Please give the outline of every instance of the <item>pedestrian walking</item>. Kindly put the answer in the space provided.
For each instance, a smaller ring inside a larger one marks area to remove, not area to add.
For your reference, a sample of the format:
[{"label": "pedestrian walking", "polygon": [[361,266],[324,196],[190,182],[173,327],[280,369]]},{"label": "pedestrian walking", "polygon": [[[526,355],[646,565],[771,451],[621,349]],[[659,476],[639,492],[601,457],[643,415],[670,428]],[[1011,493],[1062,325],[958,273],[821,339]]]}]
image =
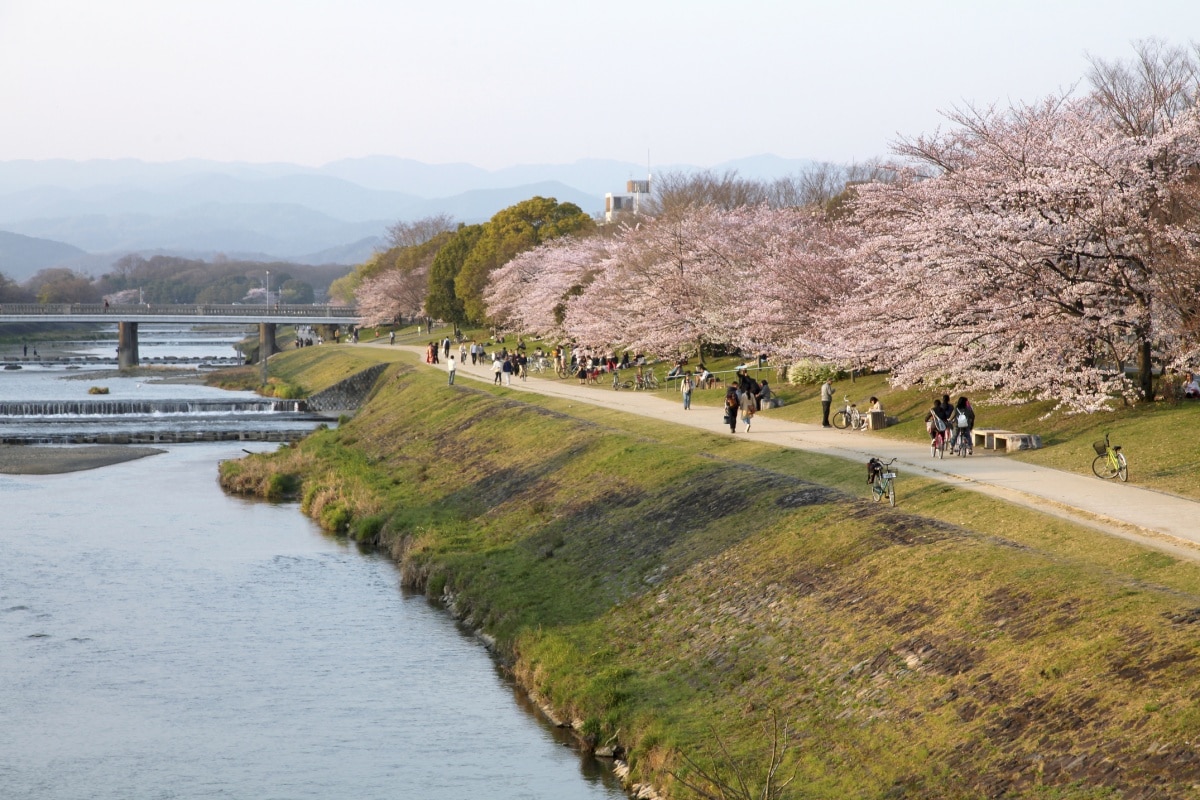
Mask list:
[{"label": "pedestrian walking", "polygon": [[725,415],[724,419],[725,423],[729,425],[731,433],[736,433],[737,417],[739,405],[738,396],[736,386],[731,386],[726,390],[725,403]]},{"label": "pedestrian walking", "polygon": [[492,369],[494,374],[494,385],[501,385],[503,368],[503,364],[498,352],[496,352],[493,357]]},{"label": "pedestrian walking", "polygon": [[825,427],[831,427],[830,418],[830,412],[834,394],[834,388],[831,379],[826,379],[821,388],[822,426]]},{"label": "pedestrian walking", "polygon": [[389,335],[389,343],[390,345],[394,345],[395,341],[395,332],[396,331],[392,330]]},{"label": "pedestrian walking", "polygon": [[695,385],[691,372],[687,371],[684,375],[680,383],[680,389],[682,396],[684,410],[690,410],[691,395]]},{"label": "pedestrian walking", "polygon": [[454,356],[451,354],[448,358],[447,368],[448,372],[448,385],[454,385],[456,370],[456,361]]},{"label": "pedestrian walking", "polygon": [[751,392],[744,391],[737,392],[739,409],[741,413],[742,419],[746,427],[746,432],[750,431],[753,416],[756,412],[756,401]]}]

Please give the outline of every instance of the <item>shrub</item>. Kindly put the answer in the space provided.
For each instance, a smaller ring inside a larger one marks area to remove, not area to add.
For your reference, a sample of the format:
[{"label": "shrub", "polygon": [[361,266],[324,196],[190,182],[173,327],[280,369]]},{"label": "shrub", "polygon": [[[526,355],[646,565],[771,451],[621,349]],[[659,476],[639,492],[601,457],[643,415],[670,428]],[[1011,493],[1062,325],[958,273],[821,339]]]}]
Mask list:
[{"label": "shrub", "polygon": [[807,359],[788,366],[786,370],[786,379],[788,383],[795,385],[813,385],[823,383],[826,379],[837,380],[845,377],[845,372],[834,363]]},{"label": "shrub", "polygon": [[352,521],[352,513],[341,501],[326,504],[321,511],[319,521],[323,529],[331,532],[342,533],[347,532]]},{"label": "shrub", "polygon": [[379,534],[382,529],[386,519],[384,514],[375,514],[354,521],[350,526],[349,531],[351,538],[362,543],[374,543],[378,541]]},{"label": "shrub", "polygon": [[88,394],[93,395],[107,395],[110,391],[108,387],[97,386],[93,386],[88,389]]},{"label": "shrub", "polygon": [[294,474],[282,473],[274,473],[268,478],[265,490],[265,497],[269,500],[278,501],[293,497],[300,488],[300,478]]}]

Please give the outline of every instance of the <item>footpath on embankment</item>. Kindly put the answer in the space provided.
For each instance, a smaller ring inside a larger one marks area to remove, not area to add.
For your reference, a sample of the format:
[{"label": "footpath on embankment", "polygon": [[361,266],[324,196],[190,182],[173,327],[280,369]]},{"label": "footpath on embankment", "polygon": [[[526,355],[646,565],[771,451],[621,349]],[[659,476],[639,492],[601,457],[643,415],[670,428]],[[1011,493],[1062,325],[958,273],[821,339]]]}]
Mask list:
[{"label": "footpath on embankment", "polygon": [[[1193,560],[1200,560],[1200,503],[1170,494],[1016,461],[1001,454],[978,451],[969,457],[930,458],[928,444],[907,442],[876,436],[869,432],[846,431],[774,418],[769,410],[756,415],[749,434],[739,422],[737,434],[730,434],[719,407],[695,406],[685,412],[681,400],[647,392],[613,390],[609,385],[581,385],[574,379],[545,379],[533,376],[524,381],[514,377],[510,389],[561,398],[692,427],[718,435],[746,437],[754,441],[815,452],[864,463],[873,455],[886,461],[896,457],[900,475],[897,485],[898,505],[903,505],[905,475],[917,475],[1020,505]],[[466,363],[457,367],[457,377],[494,383],[491,365]],[[394,345],[413,353],[423,365],[423,347]],[[445,371],[445,363],[432,367]],[[367,345],[389,347],[385,342]]]}]

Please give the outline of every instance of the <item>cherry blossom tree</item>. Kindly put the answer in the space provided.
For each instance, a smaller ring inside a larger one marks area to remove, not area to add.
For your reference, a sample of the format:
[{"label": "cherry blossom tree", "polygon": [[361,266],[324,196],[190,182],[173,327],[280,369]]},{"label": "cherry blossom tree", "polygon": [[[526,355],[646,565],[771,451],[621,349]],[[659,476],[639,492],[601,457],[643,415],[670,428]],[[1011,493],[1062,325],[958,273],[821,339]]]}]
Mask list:
[{"label": "cherry blossom tree", "polygon": [[565,336],[562,325],[567,300],[572,296],[580,294],[594,276],[600,264],[608,258],[615,241],[613,237],[601,235],[559,237],[518,255],[491,273],[489,287],[484,295],[488,315],[499,327],[524,334],[549,338],[561,338]]},{"label": "cherry blossom tree", "polygon": [[1095,101],[1059,97],[1002,111],[969,109],[948,115],[956,127],[948,133],[902,141],[896,151],[915,165],[895,184],[871,184],[858,188],[854,216],[866,236],[857,259],[859,279],[840,301],[836,337],[827,337],[828,352],[889,368],[901,385],[941,379],[968,390],[993,389],[999,398],[1053,398],[1074,409],[1099,408],[1112,393],[1129,393],[1125,365],[1137,363],[1142,396],[1152,397],[1151,364],[1165,331],[1177,329],[1178,317],[1163,300],[1162,276],[1175,261],[1196,256],[1191,230],[1162,212],[1173,192],[1200,160],[1195,112],[1181,113],[1154,135],[1131,136],[1110,124]]},{"label": "cherry blossom tree", "polygon": [[363,280],[356,292],[357,308],[362,325],[388,324],[406,316],[415,317],[422,312],[428,285],[428,265],[421,268],[408,270],[390,269]]}]

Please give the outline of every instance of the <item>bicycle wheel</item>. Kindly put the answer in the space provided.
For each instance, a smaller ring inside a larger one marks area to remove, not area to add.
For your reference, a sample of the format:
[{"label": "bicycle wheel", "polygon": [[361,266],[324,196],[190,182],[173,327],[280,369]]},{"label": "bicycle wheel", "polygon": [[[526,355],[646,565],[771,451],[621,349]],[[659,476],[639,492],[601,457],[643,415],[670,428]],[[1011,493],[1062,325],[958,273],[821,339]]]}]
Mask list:
[{"label": "bicycle wheel", "polygon": [[850,421],[848,415],[843,411],[838,411],[834,416],[832,422],[834,427],[840,429],[846,429]]},{"label": "bicycle wheel", "polygon": [[1117,474],[1117,470],[1113,467],[1112,463],[1107,455],[1098,455],[1094,460],[1092,464],[1092,468],[1095,475],[1100,478],[1105,479],[1113,478]]},{"label": "bicycle wheel", "polygon": [[879,502],[884,495],[884,488],[882,479],[876,478],[872,484],[872,497],[875,502]]},{"label": "bicycle wheel", "polygon": [[944,460],[946,448],[946,438],[944,434],[939,437],[938,442],[936,447],[937,451],[937,457]]},{"label": "bicycle wheel", "polygon": [[1127,462],[1124,455],[1121,453],[1117,453],[1118,466],[1117,473],[1121,481],[1124,482],[1128,482],[1128,469]]},{"label": "bicycle wheel", "polygon": [[887,482],[887,495],[891,507],[895,507],[896,503],[896,497],[894,484],[894,480],[890,479]]}]

